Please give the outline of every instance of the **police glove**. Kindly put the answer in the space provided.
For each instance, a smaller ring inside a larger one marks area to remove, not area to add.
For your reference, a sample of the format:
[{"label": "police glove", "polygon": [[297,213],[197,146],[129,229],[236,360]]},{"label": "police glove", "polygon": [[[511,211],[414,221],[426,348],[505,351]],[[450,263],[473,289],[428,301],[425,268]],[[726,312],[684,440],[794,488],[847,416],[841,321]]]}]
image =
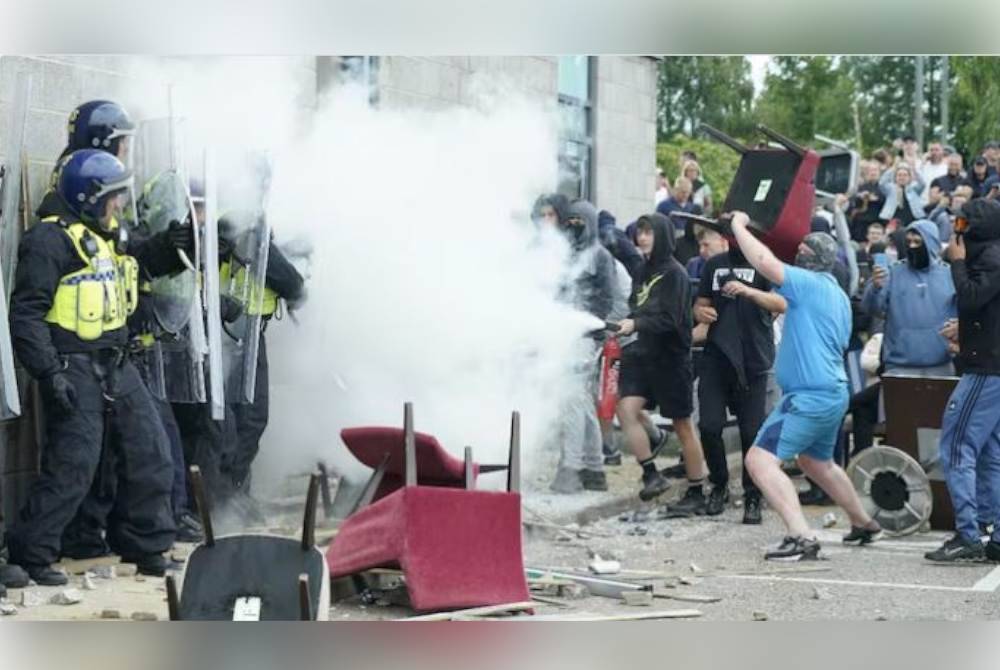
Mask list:
[{"label": "police glove", "polygon": [[194,247],[194,233],[193,229],[189,224],[180,222],[176,220],[172,220],[169,224],[167,232],[167,237],[171,245],[177,249],[184,251],[193,253]]},{"label": "police glove", "polygon": [[238,300],[230,296],[222,295],[220,298],[220,311],[222,320],[226,323],[232,323],[239,319],[243,313],[242,305]]},{"label": "police glove", "polygon": [[58,409],[64,414],[70,414],[75,411],[77,400],[77,392],[75,387],[63,372],[57,372],[39,380],[43,393],[52,398]]}]

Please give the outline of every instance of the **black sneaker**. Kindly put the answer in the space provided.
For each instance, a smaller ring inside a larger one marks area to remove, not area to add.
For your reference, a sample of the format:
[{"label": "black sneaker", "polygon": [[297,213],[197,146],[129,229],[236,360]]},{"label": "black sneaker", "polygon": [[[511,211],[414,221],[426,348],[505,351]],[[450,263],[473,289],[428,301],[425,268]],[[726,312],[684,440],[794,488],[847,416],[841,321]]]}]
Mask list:
[{"label": "black sneaker", "polygon": [[802,492],[798,495],[800,504],[804,506],[810,505],[815,506],[835,506],[834,501],[820,488],[816,486],[812,486],[808,491]]},{"label": "black sneaker", "polygon": [[759,496],[751,495],[744,495],[744,511],[742,523],[746,525],[758,525],[762,523],[761,501]]},{"label": "black sneaker", "polygon": [[660,514],[660,518],[670,519],[671,518],[687,518],[706,514],[707,505],[705,496],[700,490],[689,488],[681,499],[675,503],[666,505]]},{"label": "black sneaker", "polygon": [[8,564],[0,564],[0,585],[10,588],[23,588],[27,586],[30,578],[27,572],[19,566]]},{"label": "black sneaker", "polygon": [[620,466],[622,463],[622,453],[620,449],[615,446],[606,444],[602,444],[602,449],[603,461],[605,465],[616,466]]},{"label": "black sneaker", "polygon": [[48,565],[26,565],[22,566],[34,582],[41,586],[62,586],[68,584],[68,577],[64,572],[55,569]]},{"label": "black sneaker", "polygon": [[644,502],[649,501],[665,493],[670,487],[670,482],[659,473],[654,471],[650,473],[643,472],[641,482],[643,486],[639,493],[639,498]]},{"label": "black sneaker", "polygon": [[687,477],[686,468],[683,462],[667,467],[660,471],[660,474],[665,477],[671,479],[683,479]]},{"label": "black sneaker", "polygon": [[765,560],[789,562],[804,560],[818,560],[819,557],[820,545],[817,540],[808,538],[786,536],[779,546],[769,551],[765,555]]},{"label": "black sneaker", "polygon": [[175,520],[177,530],[175,539],[179,542],[192,543],[201,543],[204,539],[204,535],[202,525],[194,516],[191,512],[184,510]]},{"label": "black sneaker", "polygon": [[924,555],[925,559],[935,562],[944,563],[978,563],[987,560],[983,545],[978,541],[968,542],[962,538],[960,534],[956,534],[937,549]]},{"label": "black sneaker", "polygon": [[584,469],[580,473],[580,479],[584,490],[595,491],[608,491],[608,485],[606,477],[604,472]]},{"label": "black sneaker", "polygon": [[728,485],[714,486],[709,494],[706,506],[706,514],[710,516],[714,516],[722,514],[726,505],[730,499],[730,495]]},{"label": "black sneaker", "polygon": [[877,530],[872,530],[867,528],[852,526],[851,531],[841,539],[844,545],[859,546],[867,545],[882,539],[883,535],[883,530],[880,526]]},{"label": "black sneaker", "polygon": [[992,562],[1000,562],[1000,543],[989,541],[984,548],[984,552],[986,559]]}]

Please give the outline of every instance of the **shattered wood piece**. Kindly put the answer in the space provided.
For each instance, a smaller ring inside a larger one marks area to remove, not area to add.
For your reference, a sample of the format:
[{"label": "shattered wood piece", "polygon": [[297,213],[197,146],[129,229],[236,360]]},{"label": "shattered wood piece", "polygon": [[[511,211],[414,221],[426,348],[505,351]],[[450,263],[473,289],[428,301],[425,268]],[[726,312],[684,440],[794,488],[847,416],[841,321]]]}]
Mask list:
[{"label": "shattered wood piece", "polygon": [[763,611],[755,610],[752,615],[754,621],[767,621],[768,617],[767,613]]},{"label": "shattered wood piece", "polygon": [[518,612],[533,609],[534,605],[533,601],[523,601],[513,603],[465,609],[417,616],[400,619],[403,621],[445,621],[458,618],[471,617],[484,617],[495,614]]},{"label": "shattered wood piece", "polygon": [[49,601],[50,604],[59,605],[71,605],[79,603],[83,600],[83,595],[79,590],[70,588],[58,592],[51,597]]},{"label": "shattered wood piece", "polygon": [[11,616],[16,615],[18,611],[16,606],[12,603],[4,601],[0,603],[0,615],[5,616]]},{"label": "shattered wood piece", "polygon": [[137,611],[132,614],[130,618],[134,621],[140,621],[145,622],[154,621],[158,621],[158,618],[156,614],[149,612],[141,611]]},{"label": "shattered wood piece", "polygon": [[701,610],[687,609],[689,610],[670,610],[607,615],[586,612],[544,615],[538,615],[531,617],[523,617],[511,620],[516,621],[531,622],[536,621],[540,622],[549,621],[588,621],[592,622],[607,621],[630,621],[683,618],[694,618],[702,616]]},{"label": "shattered wood piece", "polygon": [[633,606],[652,606],[653,602],[653,593],[650,591],[626,591],[621,594],[626,605]]},{"label": "shattered wood piece", "polygon": [[100,613],[99,618],[105,620],[118,620],[122,618],[120,610],[114,609],[103,609]]}]

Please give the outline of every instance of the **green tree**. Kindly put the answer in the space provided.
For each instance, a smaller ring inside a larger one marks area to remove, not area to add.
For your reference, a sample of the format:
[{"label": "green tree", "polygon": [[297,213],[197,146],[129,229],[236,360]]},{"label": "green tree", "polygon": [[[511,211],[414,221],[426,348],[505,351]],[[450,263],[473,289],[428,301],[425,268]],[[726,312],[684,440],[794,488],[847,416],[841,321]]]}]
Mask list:
[{"label": "green tree", "polygon": [[771,68],[765,78],[764,89],[755,106],[755,115],[759,122],[803,144],[814,145],[816,133],[842,140],[853,140],[854,134],[852,104],[854,97],[854,86],[839,58],[827,56],[781,56],[773,59]]},{"label": "green tree", "polygon": [[753,125],[752,109],[753,85],[749,60],[742,56],[710,57],[702,56],[669,56],[662,59],[658,77],[658,137],[662,142],[679,133],[694,135],[701,123],[706,123],[736,137],[745,137],[751,132]]},{"label": "green tree", "polygon": [[722,206],[740,161],[740,155],[728,147],[711,139],[699,138],[678,134],[668,141],[657,144],[657,163],[672,183],[680,174],[680,156],[682,151],[693,151],[696,155],[702,171],[702,177],[711,187],[716,211]]},{"label": "green tree", "polygon": [[986,142],[1000,139],[1000,64],[1000,58],[988,56],[950,57],[950,67],[956,78],[952,106],[952,126],[955,130],[955,146],[968,156],[978,153]]}]

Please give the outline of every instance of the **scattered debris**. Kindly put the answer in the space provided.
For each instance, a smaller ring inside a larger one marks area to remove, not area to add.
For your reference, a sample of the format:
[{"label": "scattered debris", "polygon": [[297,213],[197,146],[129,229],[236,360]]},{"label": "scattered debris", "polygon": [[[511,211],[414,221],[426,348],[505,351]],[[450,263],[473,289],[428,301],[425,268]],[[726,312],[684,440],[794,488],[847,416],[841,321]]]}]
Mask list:
[{"label": "scattered debris", "polygon": [[768,616],[766,612],[755,610],[752,614],[754,621],[768,621]]},{"label": "scattered debris", "polygon": [[43,605],[46,601],[42,593],[32,590],[26,589],[21,592],[21,597],[19,603],[20,607],[34,607]]},{"label": "scattered debris", "polygon": [[135,576],[137,573],[137,567],[135,564],[127,563],[122,563],[115,566],[117,575],[123,577]]},{"label": "scattered debris", "polygon": [[575,583],[558,585],[558,591],[557,595],[564,598],[577,600],[585,598],[590,595],[586,587],[580,584]]},{"label": "scattered debris", "polygon": [[599,575],[613,575],[619,573],[621,570],[621,565],[619,561],[609,560],[602,559],[600,556],[595,556],[594,560],[588,566],[592,573]]},{"label": "scattered debris", "polygon": [[79,590],[70,588],[72,589],[65,589],[56,593],[50,598],[49,603],[56,605],[71,605],[76,604],[82,601],[83,597]]},{"label": "scattered debris", "polygon": [[532,600],[534,601],[553,606],[565,609],[572,606],[566,603],[554,598],[548,598],[541,596],[532,594]]},{"label": "scattered debris", "polygon": [[511,613],[534,609],[534,603],[530,601],[524,601],[515,603],[481,607],[409,617],[400,620],[407,621],[444,621],[457,619],[486,617],[495,614]]},{"label": "scattered debris", "polygon": [[136,611],[131,616],[132,621],[157,621],[158,619],[157,615],[153,613],[142,611]]},{"label": "scattered debris", "polygon": [[626,605],[635,606],[651,606],[653,603],[653,591],[625,591],[621,594]]},{"label": "scattered debris", "polygon": [[81,588],[84,590],[96,590],[96,585],[94,582],[93,576],[88,572],[83,575],[81,579]]},{"label": "scattered debris", "polygon": [[837,518],[836,514],[832,512],[829,512],[824,515],[823,520],[823,528],[831,528],[837,525]]},{"label": "scattered debris", "polygon": [[829,600],[833,598],[832,593],[826,589],[817,586],[813,588],[812,599],[819,600]]},{"label": "scattered debris", "polygon": [[92,574],[95,578],[108,580],[113,579],[117,576],[116,565],[98,565],[100,566],[95,566],[89,570],[89,574]]},{"label": "scattered debris", "polygon": [[105,609],[100,612],[99,618],[106,620],[118,620],[122,618],[120,610],[114,609]]},{"label": "scattered debris", "polygon": [[586,588],[591,595],[611,598],[619,600],[622,598],[622,592],[628,590],[652,590],[652,586],[632,583],[616,580],[612,580],[567,572],[561,572],[550,570],[542,570],[535,568],[529,568],[525,570],[528,580],[537,580],[543,578],[566,580],[579,584]]},{"label": "scattered debris", "polygon": [[694,618],[702,616],[702,611],[690,609],[691,610],[672,610],[610,615],[602,615],[588,612],[530,616],[532,617],[521,617],[511,620],[519,622],[570,621],[630,621],[679,618]]},{"label": "scattered debris", "polygon": [[692,586],[696,585],[701,584],[703,580],[696,577],[692,577],[680,576],[678,578],[678,582],[683,585]]},{"label": "scattered debris", "polygon": [[640,509],[620,515],[618,518],[619,521],[629,523],[645,523],[650,520],[652,513],[650,509]]},{"label": "scattered debris", "polygon": [[5,616],[9,616],[16,615],[18,611],[16,606],[12,603],[3,600],[0,604],[0,615]]},{"label": "scattered debris", "polygon": [[876,622],[877,621],[888,621],[888,617],[884,614],[880,614],[875,617]]},{"label": "scattered debris", "polygon": [[699,574],[705,572],[698,565],[692,562],[689,567],[692,573]]},{"label": "scattered debris", "polygon": [[631,536],[646,536],[648,533],[648,527],[638,525],[630,528],[626,531],[626,535]]}]

